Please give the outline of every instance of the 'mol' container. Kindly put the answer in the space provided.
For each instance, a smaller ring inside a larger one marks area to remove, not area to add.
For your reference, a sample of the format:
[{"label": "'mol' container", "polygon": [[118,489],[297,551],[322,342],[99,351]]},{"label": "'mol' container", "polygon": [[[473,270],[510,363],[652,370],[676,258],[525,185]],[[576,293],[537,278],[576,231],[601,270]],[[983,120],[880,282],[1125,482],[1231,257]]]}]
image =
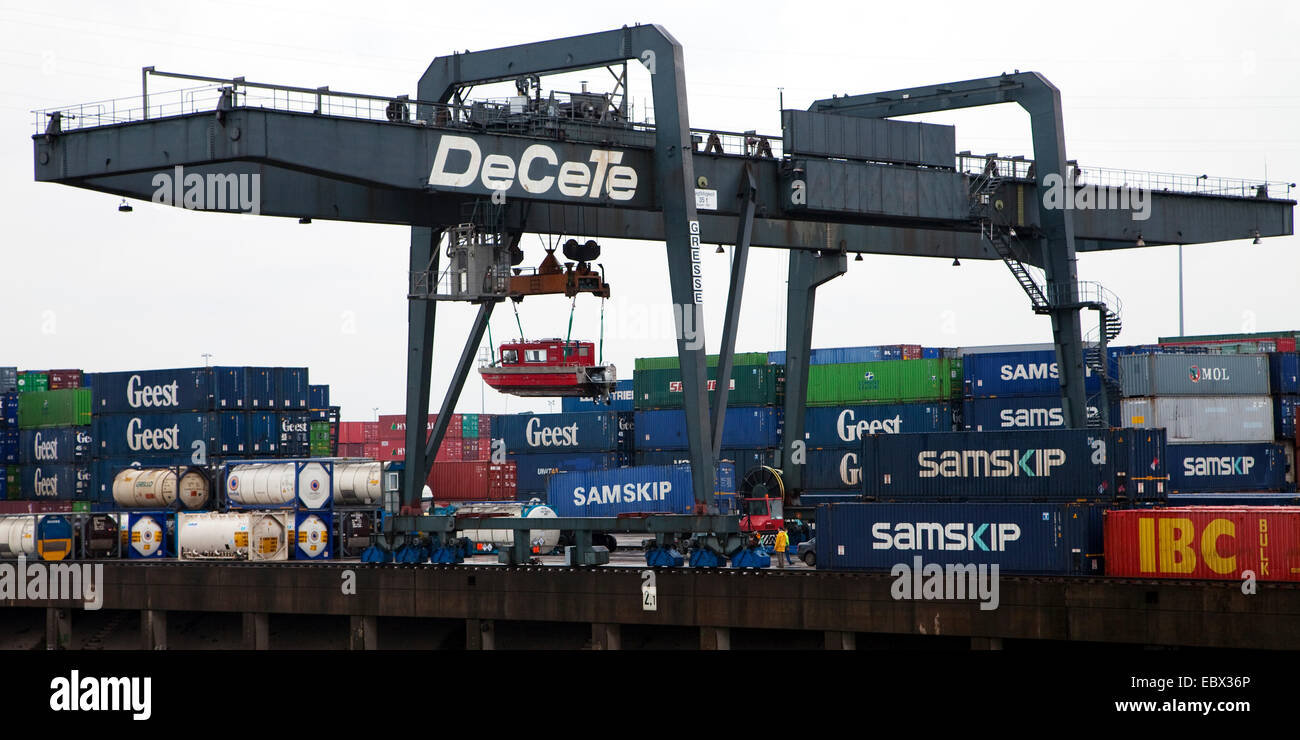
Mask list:
[{"label": "'mol' container", "polygon": [[[561,517],[609,517],[632,513],[656,513],[689,514],[694,511],[693,477],[689,466],[644,466],[595,471],[555,474],[549,478],[547,490],[547,504]],[[734,465],[720,462],[719,473],[715,475],[715,493],[735,493]]]},{"label": "'mol' container", "polygon": [[919,557],[923,565],[997,565],[1001,573],[1099,574],[1102,548],[1101,506],[1086,504],[982,503],[842,503],[817,507],[816,563],[819,570],[890,570],[900,563],[913,570]]},{"label": "'mol' container", "polygon": [[864,439],[862,458],[863,494],[883,500],[1059,501],[1128,499],[1139,501],[1159,501],[1167,494],[1165,430],[1106,429],[1029,430],[1025,431],[969,432],[899,435],[872,435]]},{"label": "'mol' container", "polygon": [[1105,513],[1105,546],[1107,575],[1132,578],[1167,578],[1209,580],[1241,580],[1245,571],[1251,570],[1257,580],[1300,582],[1300,507],[1258,506],[1111,510]]},{"label": "'mol' container", "polygon": [[1188,396],[1267,395],[1270,391],[1269,375],[1270,373],[1268,355],[1198,355],[1151,354],[1121,356],[1119,361],[1122,392],[1127,397],[1164,396]]}]

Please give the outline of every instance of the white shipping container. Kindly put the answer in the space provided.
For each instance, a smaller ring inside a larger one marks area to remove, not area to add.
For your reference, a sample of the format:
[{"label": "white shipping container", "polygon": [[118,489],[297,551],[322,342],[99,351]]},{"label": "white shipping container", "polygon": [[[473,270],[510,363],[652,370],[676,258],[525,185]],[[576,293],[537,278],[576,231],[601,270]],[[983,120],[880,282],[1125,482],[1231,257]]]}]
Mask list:
[{"label": "white shipping container", "polygon": [[1122,399],[1120,426],[1137,428],[1165,428],[1168,444],[1200,442],[1253,442],[1272,441],[1274,432],[1272,399],[1268,396],[1167,396]]}]

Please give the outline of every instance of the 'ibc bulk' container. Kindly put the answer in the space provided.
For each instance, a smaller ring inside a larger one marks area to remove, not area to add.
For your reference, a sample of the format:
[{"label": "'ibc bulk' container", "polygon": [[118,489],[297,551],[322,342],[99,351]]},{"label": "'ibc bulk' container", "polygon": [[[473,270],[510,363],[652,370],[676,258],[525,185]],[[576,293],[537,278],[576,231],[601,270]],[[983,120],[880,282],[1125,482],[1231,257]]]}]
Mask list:
[{"label": "'ibc bulk' container", "polygon": [[1165,430],[1107,429],[1055,430],[976,432],[868,436],[864,441],[862,459],[864,495],[884,500],[1059,501],[1093,500],[1110,501],[1121,497],[1138,501],[1161,501],[1167,492]]},{"label": "'ibc bulk' container", "polygon": [[[1037,396],[1060,393],[1059,371],[1054,350],[1044,351],[1004,352],[981,354],[968,354],[963,357],[963,381],[966,396],[981,398],[1015,396]],[[1090,369],[1085,368],[1085,388],[1088,395],[1098,393],[1100,386],[1100,379],[1092,374]]]},{"label": "'ibc bulk' container", "polygon": [[947,400],[961,393],[962,370],[960,361],[949,359],[918,359],[876,362],[810,366],[807,396],[809,406],[849,405],[857,403],[899,403],[925,401]]},{"label": "'ibc bulk' container", "polygon": [[925,403],[860,405],[811,407],[806,410],[804,440],[809,448],[851,447],[858,448],[864,435],[953,431],[952,405],[947,402]]},{"label": "'ibc bulk' container", "polygon": [[[728,407],[723,427],[722,445],[729,448],[755,448],[778,447],[781,439],[782,411],[771,407]],[[688,445],[685,413],[681,410],[636,411],[632,427],[635,431],[635,444],[638,449],[685,449]]]},{"label": "'ibc bulk' container", "polygon": [[[928,566],[998,566],[999,573],[1101,574],[1102,533],[1100,505],[1031,503],[844,503],[817,507],[816,568],[838,570],[891,571],[903,564],[912,572],[920,565],[922,573],[911,573],[919,582]],[[968,590],[967,598],[976,598]]]},{"label": "'ibc bulk' container", "polygon": [[1295,489],[1289,445],[1273,443],[1209,443],[1168,445],[1168,466],[1171,492],[1191,493],[1202,492],[1239,492],[1290,491]]},{"label": "'ibc bulk' container", "polygon": [[1184,355],[1153,354],[1124,356],[1120,358],[1120,379],[1124,397],[1169,396],[1242,396],[1265,395],[1269,393],[1269,361],[1267,355]]},{"label": "'ibc bulk' container", "polygon": [[1170,396],[1153,398],[1125,398],[1121,403],[1121,417],[1119,421],[1122,426],[1140,428],[1164,428],[1170,443],[1272,441],[1274,436],[1273,399],[1268,396],[1218,396],[1186,397]]},{"label": "'ibc bulk' container", "polygon": [[521,454],[579,452],[607,452],[631,449],[633,416],[629,412],[606,412],[596,413],[524,414],[497,415],[492,432],[494,440],[503,444],[506,454]]},{"label": "'ibc bulk' container", "polygon": [[1257,580],[1300,582],[1300,507],[1252,507],[1242,506],[1113,510],[1105,513],[1105,546],[1107,575],[1130,578],[1163,578],[1241,581],[1246,570],[1252,571]]},{"label": "'ibc bulk' container", "polygon": [[[561,517],[609,517],[632,513],[655,513],[692,514],[695,506],[692,472],[689,466],[649,466],[618,468],[609,470],[555,474],[549,478],[547,490],[547,503]],[[715,493],[735,493],[735,468],[723,462],[719,467],[724,472],[715,475]]]}]

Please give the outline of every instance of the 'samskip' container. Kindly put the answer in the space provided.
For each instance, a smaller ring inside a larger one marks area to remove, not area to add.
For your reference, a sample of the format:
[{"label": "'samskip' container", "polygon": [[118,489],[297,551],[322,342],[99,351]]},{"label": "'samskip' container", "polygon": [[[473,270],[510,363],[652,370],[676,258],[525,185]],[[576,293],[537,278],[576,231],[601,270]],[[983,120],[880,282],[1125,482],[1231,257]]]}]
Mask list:
[{"label": "'samskip' container", "polygon": [[852,447],[859,448],[863,435],[954,431],[952,407],[948,402],[930,402],[926,403],[886,404],[811,407],[806,410],[804,439],[808,448]]},{"label": "'samskip' container", "polygon": [[[1064,427],[1064,414],[1060,394],[1038,396],[1016,396],[993,398],[968,398],[963,404],[962,422],[967,431],[1046,429]],[[1112,405],[1111,424],[1119,422],[1119,406],[1117,401]],[[1089,420],[1097,418],[1100,412],[1096,406],[1088,405],[1087,412]]]},{"label": "'samskip' container", "polygon": [[914,359],[876,362],[810,366],[808,383],[807,402],[810,406],[850,405],[857,403],[899,403],[921,401],[945,400],[961,394],[962,366],[960,361],[949,359]]},{"label": "'samskip' container", "polygon": [[92,403],[92,390],[79,388],[47,391],[26,392],[19,395],[18,426],[24,429],[72,426],[83,426],[91,423]]},{"label": "'samskip' container", "polygon": [[[753,406],[776,405],[782,401],[784,388],[784,367],[771,365],[745,365],[733,367],[728,395],[728,406]],[[634,406],[637,410],[679,408],[683,406],[684,388],[680,369],[644,369],[634,374]],[[715,403],[716,367],[709,367],[707,373],[707,382],[710,403]]]},{"label": "'samskip' container", "polygon": [[1215,396],[1189,397],[1170,396],[1153,398],[1126,398],[1122,400],[1120,424],[1127,427],[1144,428],[1165,428],[1169,443],[1272,441],[1274,434],[1273,402],[1270,396]]},{"label": "'samskip' container", "polygon": [[1184,355],[1153,354],[1124,356],[1120,358],[1120,378],[1123,394],[1127,397],[1168,396],[1240,396],[1265,395],[1269,393],[1269,361],[1267,355]]},{"label": "'samskip' container", "polygon": [[[1059,395],[1060,389],[1059,372],[1054,349],[1045,351],[1005,352],[981,354],[968,354],[963,357],[963,379],[966,396],[986,398],[990,397]],[[1085,367],[1085,388],[1088,395],[1098,393],[1101,381]]]},{"label": "'samskip' container", "polygon": [[871,435],[864,440],[862,459],[864,494],[884,500],[1061,501],[1090,500],[1109,501],[1121,496],[1136,501],[1159,501],[1167,494],[1165,434],[1163,429],[1069,429],[1055,430],[944,433],[900,435]]},{"label": "'samskip' container", "polygon": [[[758,448],[779,447],[781,438],[782,411],[772,407],[728,407],[723,427],[722,445],[731,448]],[[660,449],[685,449],[688,445],[685,413],[681,410],[636,411],[633,427],[635,431],[635,444],[637,448]]]},{"label": "'samskip' container", "polygon": [[1289,479],[1289,457],[1286,444],[1268,443],[1213,443],[1168,445],[1168,466],[1170,478],[1169,492],[1193,493],[1198,492],[1236,492],[1289,491],[1295,488],[1294,478]]},{"label": "'samskip' container", "polygon": [[517,491],[519,495],[539,496],[546,494],[548,477],[559,472],[604,470],[627,465],[630,461],[628,453],[600,452],[598,453],[549,453],[513,455],[509,459],[517,463]]},{"label": "'samskip' container", "polygon": [[632,414],[625,412],[602,412],[598,413],[548,414],[509,414],[496,416],[492,432],[493,438],[503,443],[507,454],[559,453],[564,452],[604,452],[630,449],[632,442]]},{"label": "'samskip' container", "polygon": [[237,412],[208,412],[203,413],[133,414],[110,414],[96,417],[94,434],[101,457],[135,457],[189,456],[200,453],[208,457],[243,454],[247,447],[247,428],[244,414]]},{"label": "'samskip' container", "polygon": [[[561,517],[609,517],[630,513],[662,513],[693,514],[695,504],[690,466],[648,466],[622,468],[600,471],[565,473],[550,476],[547,489],[547,504]],[[719,493],[735,493],[734,468],[715,477],[715,490]],[[723,469],[731,467],[727,462],[718,466]],[[731,485],[726,487],[729,478]]]},{"label": "'samskip' container", "polygon": [[22,430],[20,440],[20,463],[25,464],[68,464],[89,462],[95,455],[95,448],[91,426],[45,429]]},{"label": "'samskip' container", "polygon": [[1132,578],[1166,578],[1241,581],[1244,571],[1251,570],[1257,580],[1300,582],[1300,507],[1248,507],[1244,506],[1113,510],[1105,513],[1105,546],[1107,575]]},{"label": "'samskip' container", "polygon": [[915,571],[917,557],[924,565],[997,565],[1000,573],[1101,574],[1100,558],[1102,551],[1101,506],[1082,504],[984,503],[846,503],[821,506],[817,509],[816,563],[819,570],[891,570],[900,563]]}]

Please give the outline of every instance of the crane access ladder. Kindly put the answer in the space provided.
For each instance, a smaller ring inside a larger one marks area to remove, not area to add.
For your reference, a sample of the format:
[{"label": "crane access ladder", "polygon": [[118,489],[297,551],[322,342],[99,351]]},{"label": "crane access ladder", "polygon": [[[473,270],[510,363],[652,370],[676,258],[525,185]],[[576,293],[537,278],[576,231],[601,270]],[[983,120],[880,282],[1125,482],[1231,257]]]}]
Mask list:
[{"label": "crane access ladder", "polygon": [[[1050,314],[1054,305],[1042,281],[1030,271],[1032,267],[1023,261],[1022,256],[1029,254],[1028,245],[1021,242],[1015,228],[1003,214],[1002,204],[994,198],[1001,181],[994,170],[990,168],[972,178],[969,190],[970,200],[970,216],[979,226],[982,239],[987,240],[1005,264],[1030,299],[1033,312],[1042,315]],[[1100,377],[1099,392],[1089,396],[1087,427],[1110,426],[1109,400],[1120,398],[1120,383],[1109,371],[1107,346],[1123,331],[1122,303],[1116,295],[1095,281],[1079,281],[1077,305],[1098,312],[1098,325],[1085,334],[1083,359],[1089,373]]]}]

